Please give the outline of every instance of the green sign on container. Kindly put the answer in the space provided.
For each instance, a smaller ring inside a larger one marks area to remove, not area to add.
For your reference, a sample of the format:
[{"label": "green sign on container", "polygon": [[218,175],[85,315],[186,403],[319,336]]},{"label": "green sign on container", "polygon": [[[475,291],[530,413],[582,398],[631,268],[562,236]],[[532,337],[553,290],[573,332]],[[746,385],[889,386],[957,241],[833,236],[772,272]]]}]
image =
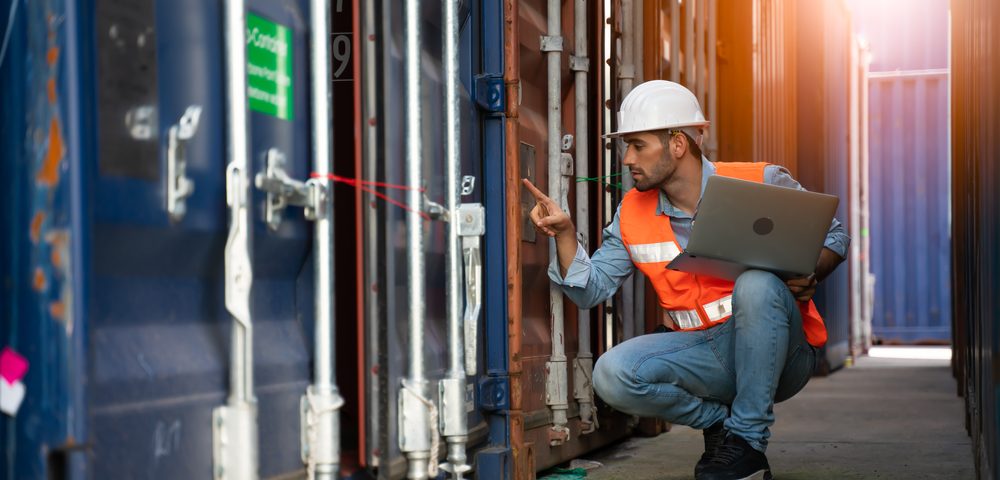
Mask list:
[{"label": "green sign on container", "polygon": [[249,106],[252,110],[272,115],[290,121],[293,117],[293,79],[292,50],[293,44],[292,33],[289,28],[248,12],[247,17],[247,77]]}]

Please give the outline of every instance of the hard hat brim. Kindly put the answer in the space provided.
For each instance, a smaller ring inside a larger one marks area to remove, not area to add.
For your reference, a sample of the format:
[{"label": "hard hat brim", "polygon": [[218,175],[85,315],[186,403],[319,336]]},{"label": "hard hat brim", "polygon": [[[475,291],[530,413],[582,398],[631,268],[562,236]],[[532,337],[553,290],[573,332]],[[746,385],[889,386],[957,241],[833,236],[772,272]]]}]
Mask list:
[{"label": "hard hat brim", "polygon": [[707,127],[711,124],[708,120],[703,122],[694,122],[678,124],[673,124],[655,128],[648,128],[619,131],[602,135],[602,138],[608,139],[613,138],[618,138],[622,136],[630,134],[663,130],[672,129],[678,129],[686,127]]}]

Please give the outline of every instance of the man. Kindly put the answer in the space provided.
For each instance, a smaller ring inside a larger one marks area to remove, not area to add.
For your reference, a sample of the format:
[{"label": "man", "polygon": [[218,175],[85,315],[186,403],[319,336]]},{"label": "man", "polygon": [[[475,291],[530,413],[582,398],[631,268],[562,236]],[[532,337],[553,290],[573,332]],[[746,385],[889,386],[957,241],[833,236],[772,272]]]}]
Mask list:
[{"label": "man", "polygon": [[609,136],[621,138],[628,146],[622,163],[629,167],[636,187],[625,195],[611,224],[603,232],[603,243],[591,259],[577,242],[571,217],[527,180],[523,181],[538,202],[529,215],[539,231],[555,239],[558,265],[550,265],[549,276],[579,306],[587,309],[609,298],[636,267],[647,275],[657,293],[672,332],[639,336],[612,348],[598,359],[592,380],[596,393],[611,406],[630,414],[657,418],[703,430],[705,451],[695,468],[695,477],[702,480],[771,479],[771,474],[765,454],[770,426],[774,423],[773,404],[788,399],[804,387],[815,368],[818,348],[826,342],[825,327],[811,300],[817,285],[843,261],[850,241],[839,221],[833,221],[813,275],[784,282],[771,273],[751,269],[734,282],[669,270],[664,266],[685,248],[704,187],[710,175],[722,175],[799,189],[803,189],[784,168],[763,163],[713,163],[701,156],[700,144],[707,123],[692,92],[675,83],[659,80],[640,84],[625,97],[619,116],[620,130]]}]

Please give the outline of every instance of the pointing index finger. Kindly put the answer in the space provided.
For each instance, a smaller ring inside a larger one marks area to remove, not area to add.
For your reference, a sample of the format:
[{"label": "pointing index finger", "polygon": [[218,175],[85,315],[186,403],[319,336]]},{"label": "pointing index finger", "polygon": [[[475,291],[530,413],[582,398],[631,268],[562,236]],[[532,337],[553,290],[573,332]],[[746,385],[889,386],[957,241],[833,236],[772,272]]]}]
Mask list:
[{"label": "pointing index finger", "polygon": [[535,197],[537,201],[541,203],[545,203],[551,201],[549,197],[548,197],[542,192],[529,180],[525,178],[526,179],[522,179],[522,183],[527,187],[530,193]]}]

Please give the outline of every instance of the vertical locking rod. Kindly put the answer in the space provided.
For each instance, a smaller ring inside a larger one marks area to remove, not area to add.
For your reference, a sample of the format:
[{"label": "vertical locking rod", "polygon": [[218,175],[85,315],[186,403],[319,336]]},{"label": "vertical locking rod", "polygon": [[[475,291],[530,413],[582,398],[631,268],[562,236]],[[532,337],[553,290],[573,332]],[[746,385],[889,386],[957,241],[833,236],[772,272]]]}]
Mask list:
[{"label": "vertical locking rod", "polygon": [[[563,38],[561,34],[561,0],[547,0],[547,36],[542,38],[542,47],[547,59],[547,98],[548,192],[562,208],[566,210],[563,173],[561,89],[561,54],[563,47]],[[549,432],[550,445],[560,445],[569,439],[568,418],[568,392],[567,359],[565,353],[564,309],[563,296],[561,288],[551,283],[550,288],[551,331],[551,354],[546,366],[547,375],[546,384],[546,403],[551,410],[553,424]],[[550,241],[550,261],[557,261],[554,243]]]},{"label": "vertical locking rod", "polygon": [[468,436],[467,414],[465,410],[466,370],[464,363],[465,351],[462,317],[463,309],[463,252],[459,245],[460,223],[459,201],[461,185],[460,138],[458,83],[458,49],[459,37],[458,0],[444,0],[443,34],[444,56],[444,86],[446,197],[446,208],[449,213],[447,244],[447,322],[449,362],[446,378],[441,380],[439,386],[439,402],[441,414],[440,430],[447,443],[447,463],[441,466],[451,473],[453,479],[460,479],[472,468],[467,464],[466,447]]},{"label": "vertical locking rod", "polygon": [[407,479],[426,479],[437,467],[437,458],[432,458],[432,428],[438,428],[431,423],[430,414],[434,404],[429,399],[424,357],[425,315],[426,311],[424,270],[425,260],[422,217],[423,203],[422,121],[421,22],[421,0],[406,0],[404,12],[405,28],[405,137],[406,149],[405,164],[407,183],[410,189],[407,193],[408,212],[406,218],[407,243],[408,313],[409,372],[399,391],[399,435],[400,449],[407,457]]},{"label": "vertical locking rod", "polygon": [[213,474],[216,479],[233,479],[240,480],[257,478],[257,432],[256,403],[253,384],[253,327],[250,298],[253,276],[251,257],[252,245],[249,183],[248,126],[246,84],[246,44],[245,39],[246,17],[244,2],[240,0],[226,0],[224,6],[227,144],[229,164],[226,170],[227,200],[230,210],[230,228],[224,252],[225,306],[233,317],[230,372],[230,392],[227,404],[213,410],[213,453],[215,466]]},{"label": "vertical locking rod", "polygon": [[329,51],[330,31],[330,11],[329,0],[310,0],[310,79],[313,171],[319,175],[311,181],[320,183],[319,205],[315,205],[314,250],[315,315],[314,348],[314,379],[302,400],[303,457],[310,479],[334,480],[339,474],[340,448],[340,424],[339,409],[344,403],[336,384],[334,347],[335,343],[334,284],[333,185],[327,174],[332,173],[331,127],[332,123],[331,80]]}]

